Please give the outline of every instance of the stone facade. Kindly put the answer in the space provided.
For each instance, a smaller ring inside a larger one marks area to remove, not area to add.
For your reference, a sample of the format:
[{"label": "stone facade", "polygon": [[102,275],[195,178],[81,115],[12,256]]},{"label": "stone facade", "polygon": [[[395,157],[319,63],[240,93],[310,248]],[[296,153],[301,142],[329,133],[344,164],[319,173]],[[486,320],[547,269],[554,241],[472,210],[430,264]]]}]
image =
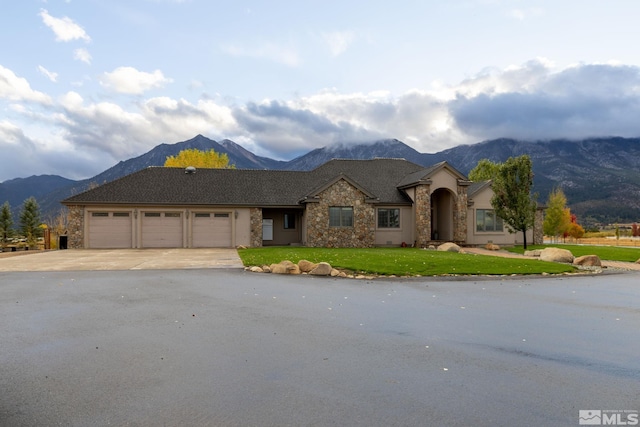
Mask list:
[{"label": "stone facade", "polygon": [[[366,195],[344,180],[339,180],[319,194],[319,201],[307,203],[306,217],[307,225],[307,246],[314,247],[373,247],[375,240],[375,206],[366,202]],[[353,227],[329,227],[329,207],[353,207]]]},{"label": "stone facade", "polygon": [[430,185],[424,185],[418,185],[415,190],[415,212],[416,222],[415,224],[416,230],[415,234],[418,247],[427,247],[431,239],[431,204]]},{"label": "stone facade", "polygon": [[535,214],[533,232],[533,245],[542,245],[544,242],[543,222],[544,220],[544,208],[538,208]]},{"label": "stone facade", "polygon": [[262,223],[263,217],[261,208],[250,208],[250,243],[252,247],[261,247],[263,243],[262,237],[263,235]]},{"label": "stone facade", "polygon": [[80,206],[68,206],[69,215],[68,218],[68,240],[67,244],[69,249],[80,249],[84,248],[84,209]]},{"label": "stone facade", "polygon": [[454,237],[453,240],[457,242],[466,242],[467,238],[467,205],[468,201],[467,190],[467,185],[459,185],[457,187],[457,195],[454,196],[455,202],[453,216]]}]

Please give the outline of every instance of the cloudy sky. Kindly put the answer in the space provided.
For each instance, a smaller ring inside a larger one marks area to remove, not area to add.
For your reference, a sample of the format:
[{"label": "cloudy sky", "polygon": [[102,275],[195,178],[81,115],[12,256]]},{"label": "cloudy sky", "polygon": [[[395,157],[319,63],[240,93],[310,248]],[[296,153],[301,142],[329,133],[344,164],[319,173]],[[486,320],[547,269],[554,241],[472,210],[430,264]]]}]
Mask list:
[{"label": "cloudy sky", "polygon": [[200,134],[216,140],[231,139],[257,154],[285,160],[334,142],[350,143],[395,137],[422,152],[436,152],[453,146],[502,137],[530,140],[598,136],[640,137],[640,58],[636,44],[640,37],[640,3],[636,0],[396,0],[268,0],[20,0],[0,14],[0,180],[52,173],[75,179],[88,178],[123,160],[142,154],[160,143],[176,143]]}]

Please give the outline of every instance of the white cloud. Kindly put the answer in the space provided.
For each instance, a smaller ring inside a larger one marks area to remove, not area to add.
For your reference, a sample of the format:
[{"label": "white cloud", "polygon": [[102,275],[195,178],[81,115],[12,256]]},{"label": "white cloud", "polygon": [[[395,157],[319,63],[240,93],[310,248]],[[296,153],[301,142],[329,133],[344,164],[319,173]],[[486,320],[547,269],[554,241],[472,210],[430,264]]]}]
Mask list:
[{"label": "white cloud", "polygon": [[355,38],[355,33],[352,31],[333,31],[335,32],[322,33],[322,37],[324,41],[328,46],[332,55],[334,56],[338,56],[345,52],[349,47]]},{"label": "white cloud", "polygon": [[544,10],[540,8],[528,8],[524,9],[520,8],[514,8],[516,9],[511,9],[508,13],[509,16],[518,20],[522,21],[526,19],[534,17],[538,17],[544,15]]},{"label": "white cloud", "polygon": [[48,70],[44,67],[40,65],[37,67],[41,74],[42,74],[50,80],[50,81],[55,82],[57,81],[58,74],[54,72],[52,72]]},{"label": "white cloud", "polygon": [[266,42],[259,44],[254,47],[247,47],[231,44],[222,45],[221,50],[229,55],[237,57],[248,57],[258,59],[265,59],[291,67],[295,67],[299,66],[301,62],[297,51],[290,46],[278,45],[278,44]]},{"label": "white cloud", "polygon": [[101,77],[100,81],[102,85],[118,93],[131,94],[141,94],[148,90],[160,88],[173,81],[172,79],[166,78],[160,70],[156,70],[151,73],[140,71],[132,67],[117,67],[114,71],[105,73]]},{"label": "white cloud", "polygon": [[0,65],[0,98],[4,98],[13,101],[30,101],[47,105],[52,102],[49,96],[41,92],[31,89],[30,85],[26,79],[17,76],[10,70]]},{"label": "white cloud", "polygon": [[74,59],[78,60],[87,64],[91,64],[92,57],[88,50],[84,48],[79,48],[74,50]]},{"label": "white cloud", "polygon": [[62,18],[57,18],[50,15],[46,9],[41,9],[39,14],[42,19],[44,24],[54,32],[57,41],[67,42],[75,40],[83,40],[90,43],[91,39],[82,27],[66,16]]}]

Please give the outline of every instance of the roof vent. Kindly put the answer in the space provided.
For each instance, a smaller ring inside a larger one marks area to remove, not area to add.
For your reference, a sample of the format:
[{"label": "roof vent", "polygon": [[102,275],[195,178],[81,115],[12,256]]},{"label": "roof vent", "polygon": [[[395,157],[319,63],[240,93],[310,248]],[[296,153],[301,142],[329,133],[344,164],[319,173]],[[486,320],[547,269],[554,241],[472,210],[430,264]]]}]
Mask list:
[{"label": "roof vent", "polygon": [[185,168],[185,173],[188,174],[194,174],[196,172],[196,168],[192,166],[189,166]]}]

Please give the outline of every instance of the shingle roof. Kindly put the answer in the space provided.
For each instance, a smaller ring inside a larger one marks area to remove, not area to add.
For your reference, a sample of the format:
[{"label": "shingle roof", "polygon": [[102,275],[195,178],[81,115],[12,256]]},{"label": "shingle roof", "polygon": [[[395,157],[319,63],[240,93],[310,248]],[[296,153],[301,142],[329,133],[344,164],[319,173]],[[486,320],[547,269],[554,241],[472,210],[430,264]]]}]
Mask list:
[{"label": "shingle roof", "polygon": [[342,175],[367,192],[379,199],[379,203],[392,204],[405,204],[410,202],[406,195],[397,188],[407,175],[422,173],[429,170],[402,159],[375,159],[371,160],[332,160],[311,171],[248,170],[236,169],[199,169],[191,175],[181,168],[150,167],[66,199],[63,204],[158,204],[181,205],[233,205],[256,206],[294,206],[307,196],[313,196],[312,192]]}]

